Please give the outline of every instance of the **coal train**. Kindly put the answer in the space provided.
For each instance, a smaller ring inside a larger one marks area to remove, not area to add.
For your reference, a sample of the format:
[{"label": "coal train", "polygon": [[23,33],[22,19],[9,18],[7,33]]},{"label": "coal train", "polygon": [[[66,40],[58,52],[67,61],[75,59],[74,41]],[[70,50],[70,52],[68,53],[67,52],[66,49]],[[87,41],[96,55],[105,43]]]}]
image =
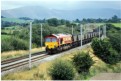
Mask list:
[{"label": "coal train", "polygon": [[[89,32],[86,34],[82,35],[82,37],[81,36],[81,34],[76,35],[68,34],[51,34],[45,37],[45,43],[46,51],[48,54],[52,54],[66,50],[76,47],[81,45],[81,38],[82,38],[82,45],[86,44],[87,43],[91,42],[91,41],[94,37],[98,37],[99,35],[99,31],[97,31],[93,30],[93,32]],[[102,29],[100,32],[100,36],[102,36]]]}]

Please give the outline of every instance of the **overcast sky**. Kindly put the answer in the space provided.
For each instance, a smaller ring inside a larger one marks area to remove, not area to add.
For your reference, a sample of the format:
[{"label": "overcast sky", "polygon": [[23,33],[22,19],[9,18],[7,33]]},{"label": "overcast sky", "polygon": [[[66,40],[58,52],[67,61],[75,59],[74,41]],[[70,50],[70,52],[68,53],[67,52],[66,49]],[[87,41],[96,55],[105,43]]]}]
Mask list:
[{"label": "overcast sky", "polygon": [[87,8],[110,8],[117,9],[121,9],[121,0],[105,0],[107,1],[103,0],[96,0],[98,1],[94,0],[2,0],[1,3],[1,9],[3,10],[16,8],[26,6],[36,6],[34,5],[38,6],[42,6],[47,8],[56,9],[63,9],[61,10],[67,9],[71,10],[72,9]]}]

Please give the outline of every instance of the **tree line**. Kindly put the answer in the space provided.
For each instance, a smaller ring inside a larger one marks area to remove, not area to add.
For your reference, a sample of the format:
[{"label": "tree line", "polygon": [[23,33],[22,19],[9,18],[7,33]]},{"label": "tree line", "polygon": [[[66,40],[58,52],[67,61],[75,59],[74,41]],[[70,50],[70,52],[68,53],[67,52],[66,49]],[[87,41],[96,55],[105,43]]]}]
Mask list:
[{"label": "tree line", "polygon": [[[121,22],[121,18],[117,17],[119,16],[114,15],[113,17],[108,19],[104,19],[98,18],[99,19],[87,18],[88,19],[83,18],[82,20],[77,19],[72,21],[67,20],[63,19],[52,18],[48,19],[34,19],[33,18],[33,23],[37,24],[35,23],[46,23],[50,26],[52,26],[56,27],[60,25],[66,25],[68,27],[72,25],[72,24],[75,25],[75,23],[84,23],[82,24],[89,23],[120,23]],[[1,25],[2,23],[1,27],[7,27],[17,25],[25,26],[29,23],[21,23],[13,22],[3,21],[2,19]],[[18,19],[28,20],[32,20],[31,18],[25,17],[21,17]],[[3,16],[1,16],[1,18],[6,18]]]},{"label": "tree line", "polygon": [[28,25],[30,23],[20,23],[14,22],[2,21],[1,19],[1,28],[13,26],[20,25],[18,26],[23,26],[24,27]]},{"label": "tree line", "polygon": [[[111,18],[107,19],[100,19],[102,18],[95,19],[91,18],[85,19],[86,18],[82,19],[82,21],[80,21],[82,23],[120,23],[121,22],[121,18],[117,18],[119,17],[115,15]],[[74,22],[79,22],[79,21],[78,19]]]},{"label": "tree line", "polygon": [[72,24],[75,25],[75,23],[84,23],[82,24],[89,23],[120,23],[121,22],[121,18],[117,17],[119,16],[114,15],[113,17],[108,19],[104,19],[98,18],[99,19],[87,18],[88,19],[83,18],[82,20],[77,19],[72,21],[61,19],[54,18],[48,19],[39,20],[37,19],[34,20],[34,23],[47,23],[51,26],[55,26],[55,27],[59,25],[62,25],[71,26]]}]

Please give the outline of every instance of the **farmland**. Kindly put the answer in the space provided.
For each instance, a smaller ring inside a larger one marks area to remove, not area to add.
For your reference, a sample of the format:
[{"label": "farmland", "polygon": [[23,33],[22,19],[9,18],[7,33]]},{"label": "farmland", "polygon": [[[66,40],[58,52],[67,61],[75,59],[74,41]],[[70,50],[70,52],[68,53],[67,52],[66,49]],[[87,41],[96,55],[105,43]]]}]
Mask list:
[{"label": "farmland", "polygon": [[31,21],[29,20],[24,20],[16,18],[1,18],[1,21],[13,22],[20,23],[27,23]]},{"label": "farmland", "polygon": [[121,23],[110,23],[116,27],[120,27],[121,29]]}]

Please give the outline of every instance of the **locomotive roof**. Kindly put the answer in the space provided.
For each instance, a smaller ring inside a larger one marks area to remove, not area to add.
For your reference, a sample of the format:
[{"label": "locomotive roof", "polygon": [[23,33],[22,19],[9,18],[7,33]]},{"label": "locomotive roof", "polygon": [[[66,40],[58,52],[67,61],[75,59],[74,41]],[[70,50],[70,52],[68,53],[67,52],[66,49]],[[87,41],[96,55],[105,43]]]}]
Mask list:
[{"label": "locomotive roof", "polygon": [[56,38],[67,36],[71,36],[71,34],[53,34],[51,35],[58,37]]},{"label": "locomotive roof", "polygon": [[53,36],[59,38],[69,36],[73,36],[70,34],[52,34],[45,37],[48,37]]}]

